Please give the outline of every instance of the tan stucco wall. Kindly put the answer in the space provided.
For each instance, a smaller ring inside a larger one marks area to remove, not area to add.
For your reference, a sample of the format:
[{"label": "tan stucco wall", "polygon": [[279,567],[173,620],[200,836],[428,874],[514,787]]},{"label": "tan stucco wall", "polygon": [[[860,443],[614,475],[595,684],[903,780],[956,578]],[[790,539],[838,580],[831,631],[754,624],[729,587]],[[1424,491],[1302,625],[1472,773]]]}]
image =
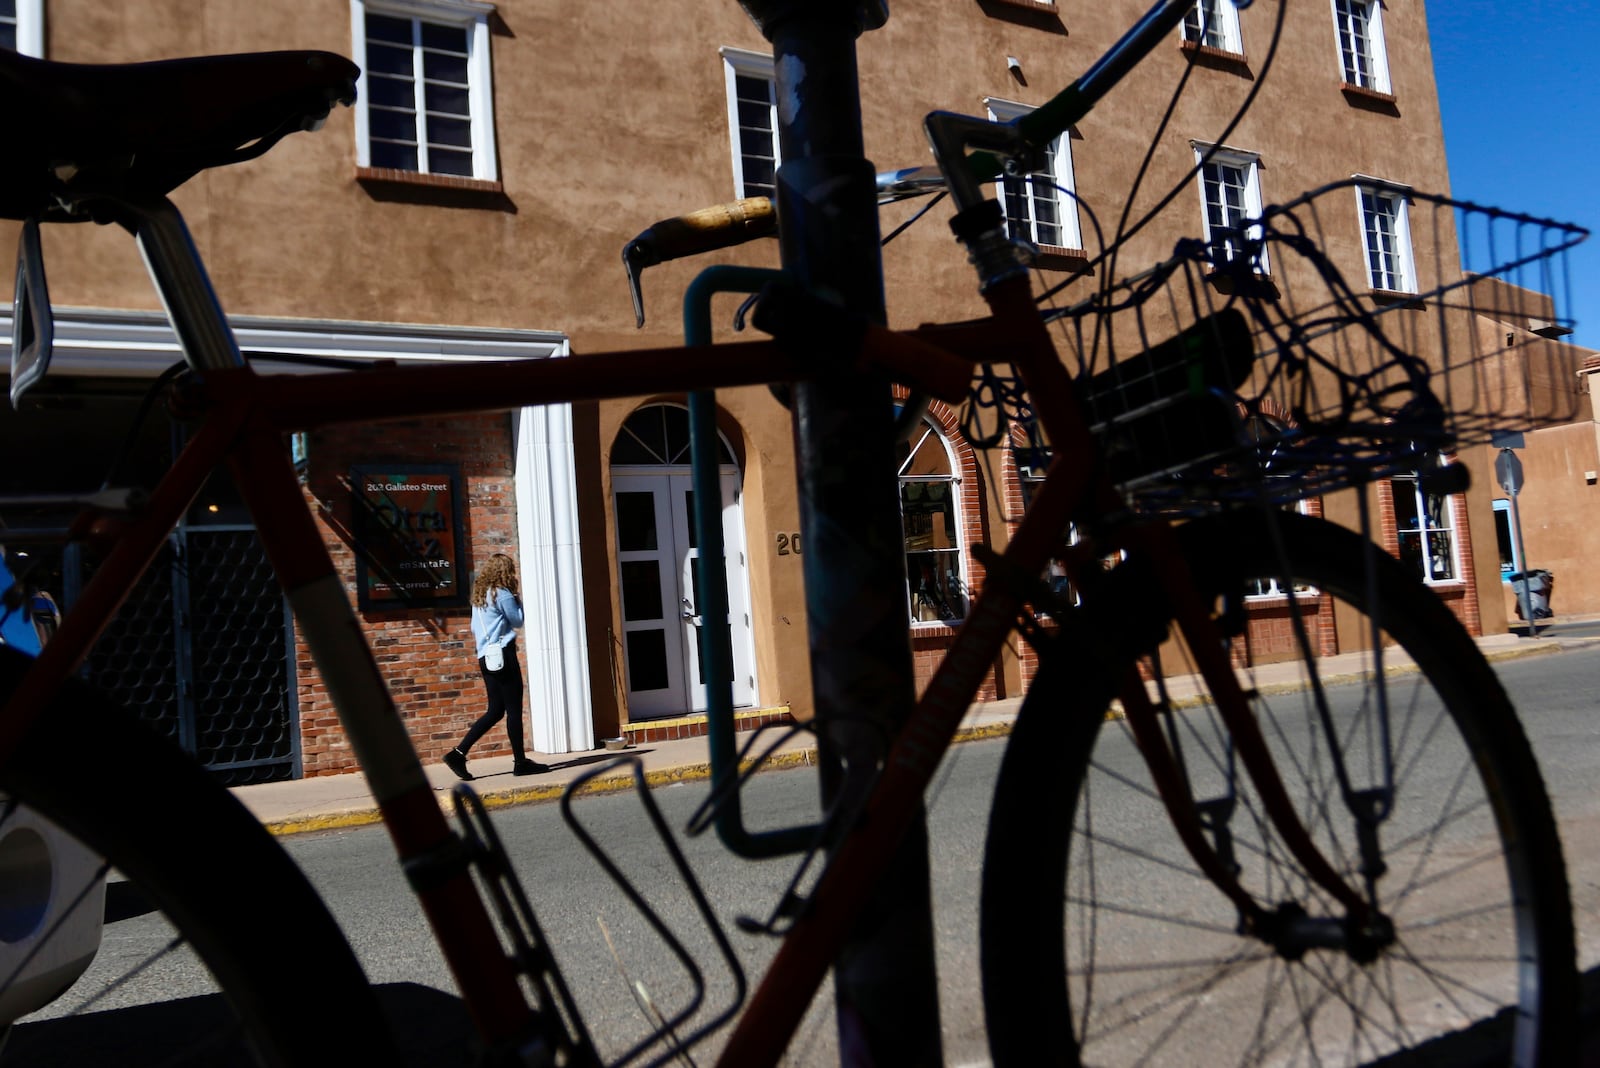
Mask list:
[{"label": "tan stucco wall", "polygon": [[[1534,431],[1525,435],[1526,447],[1516,450],[1524,471],[1524,485],[1517,498],[1526,568],[1551,570],[1556,576],[1551,606],[1558,616],[1600,613],[1600,571],[1594,566],[1600,515],[1600,450],[1597,446],[1596,424],[1590,422]],[[1508,621],[1516,622],[1515,598],[1510,585],[1503,582],[1500,596],[1489,604],[1502,608]],[[1495,497],[1509,498],[1493,481],[1495,449],[1482,449]]]},{"label": "tan stucco wall", "polygon": [[[774,241],[651,269],[643,277],[648,323],[637,331],[618,255],[625,242],[656,219],[730,198],[733,188],[720,46],[770,50],[733,0],[661,0],[646,7],[576,8],[509,0],[499,5],[492,45],[501,194],[461,193],[357,181],[351,112],[338,111],[319,133],[292,136],[262,159],[201,176],[177,193],[227,309],[236,314],[561,330],[578,354],[678,340],[680,294],[696,272],[714,261],[776,266]],[[1132,203],[1135,220],[1181,183],[1163,216],[1128,243],[1118,273],[1144,268],[1201,225],[1191,138],[1261,153],[1263,197],[1270,202],[1359,172],[1442,193],[1449,189],[1422,4],[1384,7],[1394,104],[1375,104],[1340,91],[1331,14],[1325,4],[1291,4],[1270,78],[1261,82],[1277,3],[1261,2],[1242,12],[1245,62],[1193,61],[1173,36],[1076,130],[1071,146],[1078,191],[1106,229],[1113,230],[1172,91],[1190,75]],[[859,41],[866,152],[883,169],[927,162],[920,118],[934,108],[981,114],[985,95],[1038,104],[1085,69],[1143,8],[1131,2],[1060,6],[1060,16],[1016,11],[1001,3],[894,4],[889,24]],[[346,0],[247,5],[225,0],[160,0],[131,9],[94,0],[51,0],[48,55],[70,61],[136,60],[208,52],[286,48],[351,49]],[[764,389],[729,391],[720,402],[746,457],[746,511],[761,702],[809,709],[799,557],[776,555],[777,535],[798,528],[788,420]],[[580,421],[582,515],[592,668],[600,730],[624,719],[601,651],[619,628],[605,455],[619,425],[642,399],[595,404]],[[889,317],[896,326],[981,314],[971,275],[938,210],[884,250]],[[124,234],[90,227],[54,227],[47,236],[54,299],[62,305],[155,308],[136,253]],[[1359,277],[1360,237],[1353,203],[1328,212],[1324,242]],[[1488,493],[1481,478],[1470,499],[1474,541],[1494,546]],[[989,486],[984,523],[1001,546],[1006,528],[998,481]],[[883,210],[884,231],[911,217],[916,202]],[[1250,113],[1223,137],[1230,116],[1263,83]],[[1432,233],[1418,225],[1418,264],[1431,263]],[[1076,281],[1063,298],[1073,300],[1104,280],[1101,274]],[[1273,266],[1283,286],[1301,280],[1290,263]],[[1026,84],[1008,74],[1006,56],[1018,57]],[[1018,682],[1015,663],[1004,667],[1002,689]]]}]

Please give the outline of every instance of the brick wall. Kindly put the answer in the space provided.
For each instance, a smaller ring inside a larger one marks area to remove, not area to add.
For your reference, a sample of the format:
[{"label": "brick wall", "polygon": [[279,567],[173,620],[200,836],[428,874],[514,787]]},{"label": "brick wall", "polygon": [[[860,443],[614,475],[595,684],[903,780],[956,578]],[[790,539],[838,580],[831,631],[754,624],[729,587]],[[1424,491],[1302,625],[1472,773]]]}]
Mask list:
[{"label": "brick wall", "polygon": [[[326,429],[312,433],[309,442],[310,470],[306,491],[352,603],[356,604],[355,557],[350,542],[352,508],[348,478],[353,463],[459,463],[465,484],[463,532],[467,583],[481,560],[494,551],[517,556],[516,519],[510,424],[505,414],[491,414]],[[434,761],[455,744],[486,704],[471,644],[468,609],[382,609],[360,614],[376,659],[423,761]],[[297,635],[296,646],[304,774],[308,777],[354,770],[355,759],[305,644]],[[474,757],[509,751],[502,724],[473,748]]]}]

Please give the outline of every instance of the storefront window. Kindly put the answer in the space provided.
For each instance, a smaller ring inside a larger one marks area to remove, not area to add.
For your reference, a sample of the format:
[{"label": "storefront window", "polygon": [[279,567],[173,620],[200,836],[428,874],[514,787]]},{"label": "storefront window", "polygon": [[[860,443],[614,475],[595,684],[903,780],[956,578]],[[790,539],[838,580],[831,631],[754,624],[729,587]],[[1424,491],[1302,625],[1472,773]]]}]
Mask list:
[{"label": "storefront window", "polygon": [[1455,549],[1454,510],[1449,496],[1424,492],[1416,474],[1395,475],[1392,484],[1400,557],[1427,582],[1454,581],[1458,576]]},{"label": "storefront window", "polygon": [[1521,570],[1512,533],[1511,512],[1511,502],[1507,499],[1495,499],[1493,503],[1501,575],[1503,579],[1508,579],[1511,574]]}]

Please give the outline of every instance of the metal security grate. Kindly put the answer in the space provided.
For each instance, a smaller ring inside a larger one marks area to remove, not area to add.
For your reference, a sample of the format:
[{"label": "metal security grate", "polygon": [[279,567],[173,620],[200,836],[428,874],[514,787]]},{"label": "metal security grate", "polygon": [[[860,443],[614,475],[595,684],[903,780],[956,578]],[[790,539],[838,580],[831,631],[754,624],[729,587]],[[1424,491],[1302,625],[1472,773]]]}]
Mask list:
[{"label": "metal security grate", "polygon": [[180,529],[95,649],[89,664],[90,678],[158,730],[175,739],[229,785],[290,779],[298,772],[298,718],[284,600],[251,527],[187,526]]},{"label": "metal security grate", "polygon": [[[123,607],[92,650],[86,667],[91,682],[161,733],[189,749],[176,712],[180,687],[173,599],[174,550],[170,542],[126,600]],[[71,611],[70,598],[65,609]]]},{"label": "metal security grate", "polygon": [[189,563],[186,573],[191,626],[190,690],[196,750],[211,769],[226,773],[231,785],[292,777],[298,744],[297,704],[289,666],[289,638],[283,597],[253,530],[204,527],[185,530]]}]

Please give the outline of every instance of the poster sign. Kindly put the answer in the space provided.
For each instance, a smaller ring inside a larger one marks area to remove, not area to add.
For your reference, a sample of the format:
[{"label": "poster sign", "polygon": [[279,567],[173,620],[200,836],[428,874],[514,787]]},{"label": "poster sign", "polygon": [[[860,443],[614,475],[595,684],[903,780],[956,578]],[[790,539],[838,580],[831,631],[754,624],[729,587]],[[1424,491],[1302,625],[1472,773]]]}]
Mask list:
[{"label": "poster sign", "polygon": [[459,607],[468,604],[468,579],[464,569],[463,488],[459,464],[360,464],[351,468],[352,530],[355,540],[358,601],[362,611],[392,607]]}]

